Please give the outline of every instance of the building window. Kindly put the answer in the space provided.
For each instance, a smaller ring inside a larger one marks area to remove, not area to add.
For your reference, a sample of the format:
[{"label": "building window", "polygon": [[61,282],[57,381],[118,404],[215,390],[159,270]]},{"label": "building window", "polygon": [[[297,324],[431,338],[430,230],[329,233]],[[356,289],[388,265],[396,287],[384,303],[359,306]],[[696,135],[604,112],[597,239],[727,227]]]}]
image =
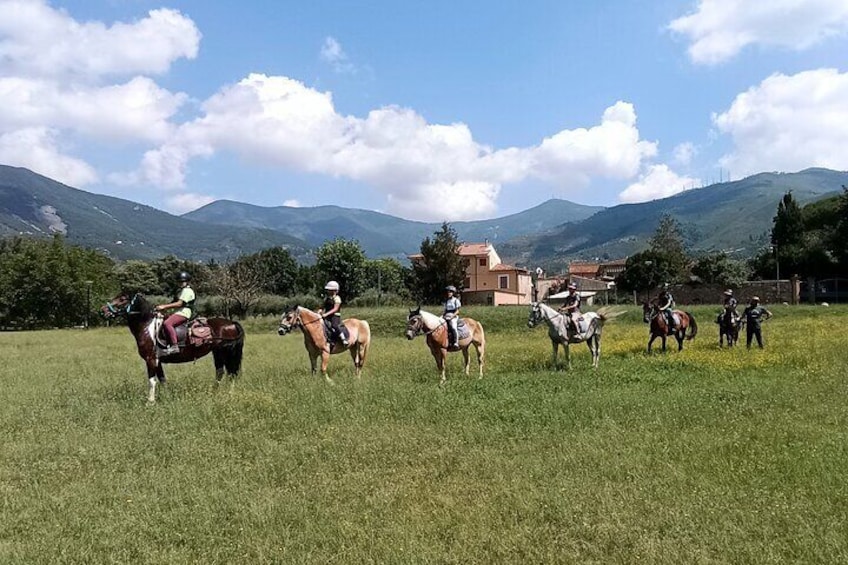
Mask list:
[{"label": "building window", "polygon": [[499,289],[508,289],[509,287],[509,276],[507,275],[499,275],[498,279]]},{"label": "building window", "polygon": [[471,287],[471,281],[470,277],[466,277],[464,281],[464,289],[470,289]]},{"label": "building window", "polygon": [[484,267],[487,265],[487,260],[486,258],[482,258],[480,259],[479,260],[479,266]]}]

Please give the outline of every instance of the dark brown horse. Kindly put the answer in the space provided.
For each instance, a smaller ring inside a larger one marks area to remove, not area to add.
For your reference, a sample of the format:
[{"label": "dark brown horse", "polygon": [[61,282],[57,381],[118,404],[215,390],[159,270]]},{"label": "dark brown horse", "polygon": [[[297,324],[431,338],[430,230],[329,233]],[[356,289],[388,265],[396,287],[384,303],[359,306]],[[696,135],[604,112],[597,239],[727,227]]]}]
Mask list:
[{"label": "dark brown horse", "polygon": [[719,330],[719,347],[723,347],[723,343],[726,338],[728,347],[733,347],[738,341],[740,328],[742,324],[742,317],[734,313],[732,309],[725,309],[720,316],[718,320]]},{"label": "dark brown horse", "polygon": [[239,323],[224,318],[209,318],[207,322],[211,330],[211,338],[196,346],[187,338],[185,345],[180,345],[180,352],[162,357],[157,356],[157,333],[161,326],[162,318],[141,293],[121,293],[101,308],[101,314],[107,318],[126,316],[128,326],[137,344],[138,353],[146,364],[149,384],[148,401],[153,404],[156,399],[156,389],[157,381],[164,385],[166,380],[162,363],[183,363],[193,361],[212,352],[216,371],[216,384],[221,382],[225,369],[232,379],[236,378],[240,370],[242,360],[245,332]]},{"label": "dark brown horse", "polygon": [[[684,340],[692,340],[697,334],[698,328],[693,314],[678,310],[673,310],[673,315],[679,319],[679,324],[676,329],[671,329],[668,324],[664,313],[659,308],[655,302],[649,304],[647,302],[643,304],[643,311],[644,321],[650,324],[650,337],[647,348],[649,354],[652,350],[652,343],[659,336],[662,341],[662,351],[666,352],[666,341],[668,336],[674,337],[678,343],[678,351],[682,350]],[[688,336],[687,329],[689,330]]]}]

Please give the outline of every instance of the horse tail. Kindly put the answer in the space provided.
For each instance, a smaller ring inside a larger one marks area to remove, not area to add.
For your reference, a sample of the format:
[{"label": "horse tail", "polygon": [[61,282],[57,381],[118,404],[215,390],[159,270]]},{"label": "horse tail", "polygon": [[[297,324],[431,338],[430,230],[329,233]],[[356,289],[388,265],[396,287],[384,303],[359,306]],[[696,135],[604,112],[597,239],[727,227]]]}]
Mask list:
[{"label": "horse tail", "polygon": [[691,340],[694,339],[698,331],[698,327],[695,319],[693,315],[689,312],[684,312],[689,319],[690,324],[689,329],[690,329],[689,333],[686,337],[687,340]]},{"label": "horse tail", "polygon": [[605,323],[613,320],[619,316],[625,313],[625,310],[618,308],[605,306],[600,308],[595,312],[598,317],[599,322],[599,326],[601,326]]},{"label": "horse tail", "polygon": [[237,375],[240,371],[243,358],[243,350],[245,338],[245,331],[239,322],[232,321],[237,330],[237,337],[233,340],[222,344],[222,348],[227,352],[224,361],[227,372],[231,375]]}]

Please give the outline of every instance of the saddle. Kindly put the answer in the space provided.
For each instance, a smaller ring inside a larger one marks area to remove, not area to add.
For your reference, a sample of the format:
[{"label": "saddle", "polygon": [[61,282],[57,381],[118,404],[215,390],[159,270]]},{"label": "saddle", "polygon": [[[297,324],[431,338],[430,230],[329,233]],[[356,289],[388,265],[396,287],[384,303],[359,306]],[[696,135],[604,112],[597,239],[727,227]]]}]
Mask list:
[{"label": "saddle", "polygon": [[[181,348],[191,345],[195,347],[210,343],[213,339],[212,329],[209,325],[206,317],[197,317],[175,327],[177,337],[177,341],[176,345]],[[159,320],[156,334],[157,338],[157,346],[163,349],[167,347],[167,338],[164,331],[164,324]]]},{"label": "saddle", "polygon": [[[462,340],[470,337],[471,333],[470,329],[466,324],[463,318],[457,318],[457,334],[458,332],[457,341]],[[449,325],[446,319],[444,317],[441,319],[445,320],[445,324],[449,329]],[[447,330],[450,331],[450,329]]]},{"label": "saddle", "polygon": [[343,335],[346,341],[350,342],[350,334],[348,328],[342,323],[338,324],[340,332],[338,337],[333,336],[332,325],[328,320],[325,320],[323,325],[324,329],[325,338],[331,349],[332,349],[335,344],[340,343]]},{"label": "saddle", "polygon": [[575,319],[575,325],[579,334],[584,334],[588,332],[589,328],[589,323],[582,314]]}]

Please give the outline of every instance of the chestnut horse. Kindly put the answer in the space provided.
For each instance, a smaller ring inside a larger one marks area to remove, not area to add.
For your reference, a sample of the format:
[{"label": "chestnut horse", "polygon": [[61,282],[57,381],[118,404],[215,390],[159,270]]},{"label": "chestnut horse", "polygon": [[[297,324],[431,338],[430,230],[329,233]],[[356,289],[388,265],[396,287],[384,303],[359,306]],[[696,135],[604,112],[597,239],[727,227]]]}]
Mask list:
[{"label": "chestnut horse", "polygon": [[[423,332],[426,336],[426,342],[440,372],[440,386],[444,385],[446,381],[445,363],[448,350],[448,340],[447,323],[443,318],[419,309],[410,310],[405,335],[409,341]],[[465,372],[466,376],[470,374],[469,347],[473,344],[476,350],[479,369],[479,378],[483,377],[485,351],[485,335],[482,324],[470,318],[463,317],[462,320],[469,331],[468,336],[459,340],[459,350],[463,352]],[[449,351],[457,351],[453,349]]]},{"label": "chestnut horse", "polygon": [[101,315],[107,318],[126,316],[129,329],[136,341],[139,355],[144,361],[147,368],[149,388],[148,393],[148,402],[155,403],[157,379],[163,386],[166,380],[162,364],[191,362],[212,352],[216,371],[216,384],[222,380],[225,368],[233,381],[238,375],[242,361],[245,332],[239,323],[223,318],[208,318],[207,322],[212,332],[211,340],[199,345],[192,345],[188,337],[178,353],[162,357],[157,357],[156,334],[161,325],[162,318],[141,293],[124,293],[118,295],[101,308]]},{"label": "chestnut horse", "polygon": [[[697,335],[698,328],[693,314],[678,310],[673,310],[673,315],[677,316],[679,320],[679,325],[675,330],[671,330],[668,325],[664,314],[654,301],[650,304],[646,302],[643,305],[643,313],[644,321],[650,324],[650,337],[647,348],[649,354],[652,350],[652,343],[659,336],[662,341],[662,351],[666,352],[666,340],[668,336],[674,337],[678,343],[678,351],[682,350],[684,339],[691,340]],[[689,334],[685,333],[688,328]]]},{"label": "chestnut horse", "polygon": [[298,326],[302,331],[304,336],[304,343],[310,359],[312,374],[316,373],[318,357],[321,357],[321,373],[329,384],[333,383],[327,372],[328,363],[330,355],[341,353],[349,349],[354,364],[356,378],[360,377],[370,345],[371,337],[370,327],[367,321],[351,318],[344,320],[343,324],[349,333],[348,346],[344,346],[341,342],[328,343],[324,320],[320,314],[304,307],[297,306],[283,314],[278,329],[278,335],[285,335]]}]

